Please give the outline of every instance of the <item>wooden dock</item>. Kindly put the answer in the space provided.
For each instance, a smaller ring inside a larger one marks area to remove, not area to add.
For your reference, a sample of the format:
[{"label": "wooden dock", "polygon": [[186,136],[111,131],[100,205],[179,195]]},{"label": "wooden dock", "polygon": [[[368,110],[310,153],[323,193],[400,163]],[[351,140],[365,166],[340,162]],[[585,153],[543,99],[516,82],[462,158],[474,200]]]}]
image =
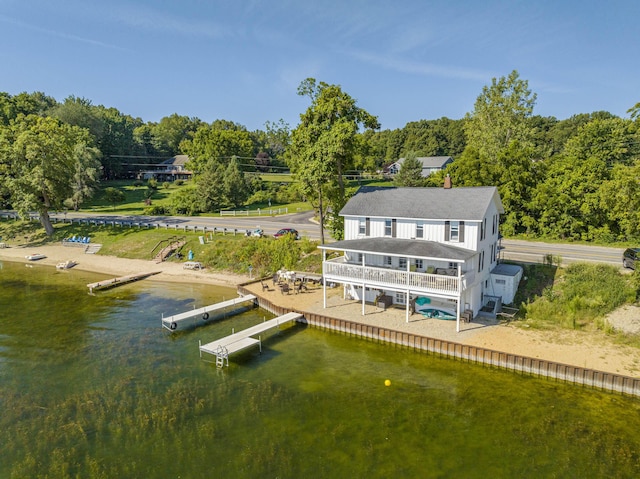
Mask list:
[{"label": "wooden dock", "polygon": [[200,358],[204,352],[216,356],[216,364],[218,368],[223,367],[225,362],[228,367],[228,356],[234,353],[258,344],[261,352],[261,338],[256,339],[252,337],[268,330],[298,319],[302,317],[300,313],[291,312],[278,317],[220,339],[214,341],[203,345],[199,341]]},{"label": "wooden dock", "polygon": [[107,289],[126,284],[147,278],[148,277],[160,273],[160,271],[153,272],[141,273],[120,277],[114,278],[93,283],[87,284],[90,293],[100,290]]},{"label": "wooden dock", "polygon": [[211,314],[221,311],[227,308],[250,302],[255,302],[257,298],[255,295],[249,294],[248,295],[199,308],[188,311],[171,316],[166,317],[162,317],[162,327],[163,327],[171,331],[179,330],[182,323],[200,316],[204,323],[209,319]]}]

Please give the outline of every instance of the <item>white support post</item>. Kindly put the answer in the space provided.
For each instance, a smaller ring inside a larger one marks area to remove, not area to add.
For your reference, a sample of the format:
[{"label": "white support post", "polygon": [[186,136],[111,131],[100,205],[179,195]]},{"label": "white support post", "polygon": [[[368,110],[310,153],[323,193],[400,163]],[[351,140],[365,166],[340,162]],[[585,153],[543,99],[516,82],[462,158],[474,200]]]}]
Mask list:
[{"label": "white support post", "polygon": [[365,308],[366,290],[365,284],[363,281],[362,286],[362,316],[366,315],[365,314]]},{"label": "white support post", "polygon": [[410,291],[411,290],[407,289],[406,294],[406,323],[410,322],[409,321],[410,302]]},{"label": "white support post", "polygon": [[[326,277],[323,275],[322,281],[323,285],[323,308],[326,309],[327,305],[326,284]],[[322,250],[322,254],[323,266],[326,261],[326,250]],[[323,269],[323,273],[324,273],[324,267]]]},{"label": "white support post", "polygon": [[326,309],[327,307],[327,302],[326,285],[326,281],[323,280],[323,308]]},{"label": "white support post", "polygon": [[462,288],[461,275],[461,265],[462,264],[458,263],[458,285],[457,304],[456,311],[457,309],[456,322],[456,332],[460,332],[460,325],[461,305],[461,296],[462,298],[461,292]]}]

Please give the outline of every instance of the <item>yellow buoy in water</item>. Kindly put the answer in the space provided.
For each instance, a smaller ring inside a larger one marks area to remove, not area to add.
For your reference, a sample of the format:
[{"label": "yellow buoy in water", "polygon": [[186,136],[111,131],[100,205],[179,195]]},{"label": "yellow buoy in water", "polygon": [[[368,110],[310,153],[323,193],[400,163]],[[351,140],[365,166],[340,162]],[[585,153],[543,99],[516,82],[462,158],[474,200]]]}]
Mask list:
[{"label": "yellow buoy in water", "polygon": [[386,379],[384,383],[386,385],[384,386],[389,386],[391,385],[391,381],[388,379]]}]

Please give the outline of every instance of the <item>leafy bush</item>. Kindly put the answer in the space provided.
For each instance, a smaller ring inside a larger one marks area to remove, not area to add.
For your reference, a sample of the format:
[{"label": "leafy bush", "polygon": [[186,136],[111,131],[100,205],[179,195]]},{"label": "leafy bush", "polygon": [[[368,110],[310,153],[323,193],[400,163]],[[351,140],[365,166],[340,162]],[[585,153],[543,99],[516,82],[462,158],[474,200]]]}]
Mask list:
[{"label": "leafy bush", "polygon": [[154,216],[170,214],[170,213],[169,209],[163,206],[159,205],[155,205],[144,209],[143,214],[145,215]]},{"label": "leafy bush", "polygon": [[547,286],[540,297],[523,306],[526,312],[526,318],[533,325],[541,326],[556,325],[569,328],[577,329],[589,327],[598,327],[600,323],[598,319],[624,304],[635,300],[637,290],[627,276],[622,274],[614,265],[578,263],[574,263],[565,269],[561,279],[556,281],[553,287]]},{"label": "leafy bush", "polygon": [[246,274],[250,265],[256,276],[267,276],[282,268],[301,271],[316,272],[321,272],[321,256],[317,252],[317,243],[306,239],[297,241],[290,237],[284,237],[279,239],[263,238],[249,238],[243,237],[232,247],[229,241],[225,240],[214,241],[207,246],[202,253],[202,260],[209,268],[230,270],[239,273]]}]

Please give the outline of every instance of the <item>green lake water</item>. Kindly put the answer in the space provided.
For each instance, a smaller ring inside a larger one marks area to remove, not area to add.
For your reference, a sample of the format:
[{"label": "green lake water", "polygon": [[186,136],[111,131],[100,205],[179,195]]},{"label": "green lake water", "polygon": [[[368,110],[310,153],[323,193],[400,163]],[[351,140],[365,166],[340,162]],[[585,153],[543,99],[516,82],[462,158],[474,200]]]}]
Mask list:
[{"label": "green lake water", "polygon": [[86,284],[105,277],[80,271],[57,272],[51,267],[0,262],[0,478],[383,478],[541,478],[640,477],[640,400],[461,362],[300,325],[290,326],[263,336],[263,353],[254,348],[231,358],[230,367],[221,370],[199,357],[198,340],[208,342],[274,316],[257,308],[175,335],[161,328],[161,317],[235,297],[234,289],[143,281],[89,296]]}]

